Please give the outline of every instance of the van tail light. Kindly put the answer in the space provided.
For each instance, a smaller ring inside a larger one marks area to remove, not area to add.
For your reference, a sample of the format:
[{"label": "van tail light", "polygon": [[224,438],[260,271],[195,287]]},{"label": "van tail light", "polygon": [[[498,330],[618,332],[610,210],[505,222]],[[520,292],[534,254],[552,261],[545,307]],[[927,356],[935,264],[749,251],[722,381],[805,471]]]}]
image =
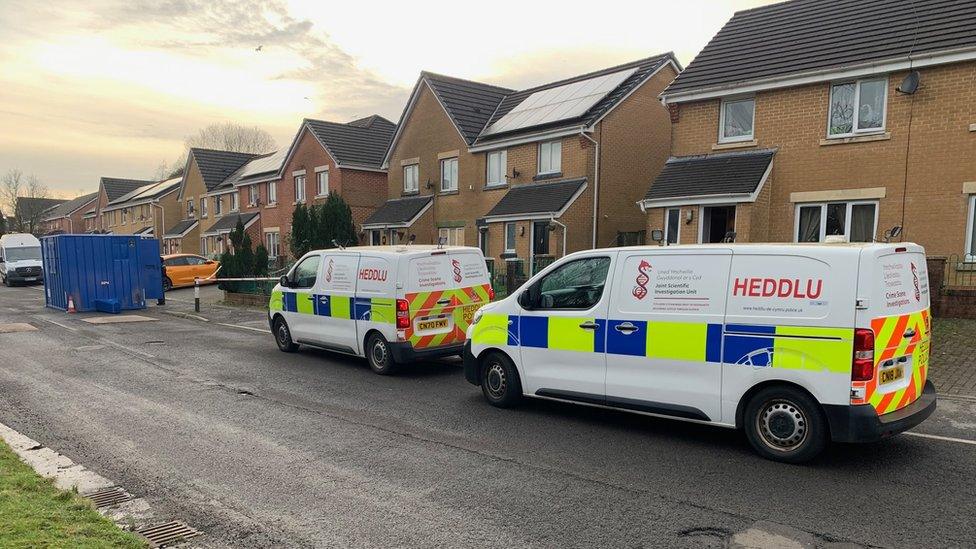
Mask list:
[{"label": "van tail light", "polygon": [[409,305],[407,301],[403,299],[398,299],[396,302],[396,325],[398,329],[404,329],[408,328],[410,324],[409,317]]},{"label": "van tail light", "polygon": [[495,298],[495,292],[492,286],[489,285],[488,292],[489,301],[493,301]]},{"label": "van tail light", "polygon": [[874,361],[875,335],[872,329],[856,329],[854,336],[854,345],[851,377],[852,381],[868,381],[874,377]]}]

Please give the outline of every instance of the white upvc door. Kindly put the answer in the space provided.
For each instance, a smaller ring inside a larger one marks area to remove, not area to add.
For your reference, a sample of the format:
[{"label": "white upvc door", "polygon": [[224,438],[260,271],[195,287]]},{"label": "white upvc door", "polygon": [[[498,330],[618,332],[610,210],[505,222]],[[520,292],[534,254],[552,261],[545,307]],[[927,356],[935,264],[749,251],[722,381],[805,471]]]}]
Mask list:
[{"label": "white upvc door", "polygon": [[722,333],[732,252],[726,249],[684,251],[670,248],[619,253],[607,326],[607,365],[606,388],[608,405],[690,419],[720,421],[722,379],[721,358]]},{"label": "white upvc door", "polygon": [[605,394],[606,357],[603,351],[606,334],[606,318],[610,300],[610,275],[617,252],[601,252],[577,258],[552,267],[541,277],[523,291],[528,293],[521,303],[517,330],[523,374],[523,390],[529,394],[591,402],[601,402]]}]

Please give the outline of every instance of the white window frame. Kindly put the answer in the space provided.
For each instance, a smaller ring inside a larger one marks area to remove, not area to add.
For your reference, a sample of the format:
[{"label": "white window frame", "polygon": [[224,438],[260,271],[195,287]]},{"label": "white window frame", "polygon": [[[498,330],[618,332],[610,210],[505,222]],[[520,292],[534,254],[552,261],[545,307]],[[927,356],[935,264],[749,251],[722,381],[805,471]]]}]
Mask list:
[{"label": "white window frame", "polygon": [[248,186],[248,200],[249,206],[253,207],[257,205],[260,198],[259,188],[257,184],[253,184]]},{"label": "white window frame", "polygon": [[239,196],[237,192],[232,192],[234,193],[230,193],[230,211],[235,212],[239,211],[240,206],[239,201]]},{"label": "white window frame", "polygon": [[267,183],[268,187],[268,205],[273,205],[277,204],[277,181],[270,181]]},{"label": "white window frame", "polygon": [[218,195],[213,197],[214,209],[214,213],[216,217],[222,215],[223,211],[222,195]]},{"label": "white window frame", "polygon": [[[330,191],[329,184],[329,170],[327,166],[323,169],[316,168],[315,176],[316,178],[316,197],[327,197]],[[324,188],[322,187],[324,182]]]},{"label": "white window frame", "polygon": [[[268,252],[269,258],[273,259],[277,258],[280,253],[280,233],[277,231],[267,231],[265,234],[265,246]],[[274,241],[272,244],[272,235],[274,235]]]},{"label": "white window frame", "polygon": [[127,224],[128,210],[127,208],[123,208],[119,211],[121,211],[121,223],[122,225]]},{"label": "white window frame", "polygon": [[403,193],[419,193],[419,164],[410,164],[403,167]]},{"label": "white window frame", "polygon": [[200,214],[201,218],[207,218],[209,214],[208,209],[207,201],[206,197],[200,199]]},{"label": "white window frame", "polygon": [[[864,78],[852,80],[843,80],[830,82],[828,93],[828,104],[826,129],[827,137],[831,139],[846,138],[861,135],[866,135],[882,133],[886,131],[887,115],[888,87],[889,83],[887,76],[883,77],[878,77]],[[878,81],[879,79],[884,81],[882,124],[879,128],[858,129],[858,122],[861,84],[865,82]],[[831,126],[833,102],[832,95],[834,87],[840,85],[855,83],[854,108],[851,132],[834,134],[830,132]]]},{"label": "white window frame", "polygon": [[[486,154],[486,182],[485,187],[490,188],[504,186],[507,184],[507,150],[502,150],[498,151],[491,151]],[[492,182],[491,175],[492,157],[497,158],[498,168],[498,180]]]},{"label": "white window frame", "polygon": [[444,193],[457,192],[459,187],[458,182],[458,157],[444,158],[440,162],[440,170],[441,174],[440,185],[440,192]]},{"label": "white window frame", "polygon": [[797,203],[794,210],[794,242],[799,244],[800,209],[804,207],[820,207],[820,226],[818,243],[825,243],[826,235],[826,209],[829,204],[846,204],[845,215],[845,229],[844,236],[849,242],[850,236],[852,215],[853,207],[857,205],[872,205],[874,208],[874,221],[872,233],[872,240],[877,239],[877,234],[879,219],[879,202],[875,200],[833,200],[835,201]]},{"label": "white window frame", "polygon": [[[503,227],[503,243],[504,253],[508,254],[511,253],[516,253],[518,232],[518,228],[516,222],[506,222]],[[512,247],[509,249],[508,232],[509,225],[513,227],[513,237]]]},{"label": "white window frame", "polygon": [[306,175],[302,174],[293,176],[294,187],[295,191],[295,204],[306,202]]},{"label": "white window frame", "polygon": [[973,238],[973,225],[976,220],[976,194],[968,196],[967,200],[969,204],[966,227],[965,225],[966,233],[965,243],[966,241],[965,253],[966,261],[976,261],[976,254],[973,253],[973,247],[974,243]]},{"label": "white window frame", "polygon": [[[737,96],[739,97],[722,98],[720,105],[719,134],[718,143],[733,143],[753,140],[755,135],[755,115],[756,107],[755,96]],[[731,103],[743,102],[744,101],[752,101],[753,106],[751,126],[752,132],[748,135],[728,137],[724,136],[726,112],[726,106]]]},{"label": "white window frame", "polygon": [[188,198],[186,202],[186,210],[187,218],[195,218],[196,212],[194,206],[194,201],[192,198]]},{"label": "white window frame", "polygon": [[[557,173],[561,173],[561,139],[540,142],[537,149],[537,175],[543,175]],[[548,149],[548,168],[543,170],[543,153],[544,149]],[[558,145],[559,153],[556,157],[557,161],[554,166],[552,149],[554,145]]]},{"label": "white window frame", "polygon": [[667,240],[667,236],[669,231],[670,219],[669,213],[673,210],[678,211],[677,228],[675,245],[680,244],[681,222],[681,207],[670,207],[664,209],[664,239],[665,245],[671,245]]}]

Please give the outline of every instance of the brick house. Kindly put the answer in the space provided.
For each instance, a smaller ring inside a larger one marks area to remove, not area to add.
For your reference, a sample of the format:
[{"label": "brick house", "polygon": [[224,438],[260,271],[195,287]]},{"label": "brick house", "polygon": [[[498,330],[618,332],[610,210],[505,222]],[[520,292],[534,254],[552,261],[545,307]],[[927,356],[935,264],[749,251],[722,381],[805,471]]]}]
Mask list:
[{"label": "brick house", "polygon": [[116,234],[134,234],[157,237],[164,233],[165,229],[181,218],[180,205],[177,196],[183,177],[176,177],[141,186],[109,202],[100,211],[113,221],[112,232]]},{"label": "brick house", "polygon": [[83,233],[87,231],[84,217],[86,212],[94,206],[98,197],[98,193],[89,193],[64,202],[45,210],[41,218],[40,232],[44,234],[56,234],[63,233],[70,234]]},{"label": "brick house", "polygon": [[525,272],[566,253],[592,247],[642,242],[645,220],[634,204],[643,194],[645,181],[660,170],[669,154],[670,118],[657,97],[681,69],[673,55],[669,53],[519,91],[425,72],[421,74],[406,107],[384,164],[389,168],[389,201],[364,224],[374,243],[397,243],[413,238],[416,243],[434,243],[441,239],[450,244],[479,246],[495,262],[520,260]]},{"label": "brick house", "polygon": [[738,241],[823,242],[829,238],[856,241],[883,239],[890,227],[903,226],[901,239],[919,242],[932,254],[976,254],[973,214],[976,182],[976,3],[886,0],[795,0],[736,13],[693,61],[661,95],[671,114],[673,133],[671,157],[638,205],[647,213],[647,230],[662,229],[668,243],[716,242],[732,236]]},{"label": "brick house", "polygon": [[288,242],[294,208],[299,202],[311,205],[324,202],[330,192],[335,192],[350,206],[354,222],[358,226],[386,200],[387,172],[382,167],[383,158],[395,130],[394,123],[376,115],[344,123],[307,119],[303,120],[289,148],[263,162],[255,160],[244,173],[230,184],[238,190],[242,213],[259,213],[260,236],[254,242],[263,242],[272,258],[290,256]]},{"label": "brick house", "polygon": [[[86,232],[99,232],[106,233],[113,232],[115,226],[121,222],[121,213],[118,209],[108,213],[103,210],[112,202],[116,201],[139,188],[157,183],[153,181],[120,178],[102,177],[100,180],[96,203],[94,208],[85,213],[86,227],[91,226]],[[93,220],[93,224],[88,223],[88,219]]]},{"label": "brick house", "polygon": [[67,202],[63,199],[17,196],[14,205],[14,215],[6,219],[6,231],[11,232],[21,232],[35,234],[45,234],[46,230],[45,218],[48,212],[54,208]]}]

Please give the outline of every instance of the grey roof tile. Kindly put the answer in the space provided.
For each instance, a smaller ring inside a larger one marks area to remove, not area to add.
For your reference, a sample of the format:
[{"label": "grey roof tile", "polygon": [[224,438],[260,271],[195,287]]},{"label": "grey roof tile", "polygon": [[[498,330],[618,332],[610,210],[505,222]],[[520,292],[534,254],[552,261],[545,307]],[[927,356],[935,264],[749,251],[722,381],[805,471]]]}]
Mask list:
[{"label": "grey roof tile", "polygon": [[513,186],[505,195],[485,216],[489,217],[557,213],[567,206],[580,189],[586,184],[586,178],[579,178],[552,182],[536,183]]},{"label": "grey roof tile", "polygon": [[505,96],[515,92],[515,90],[424,71],[420,77],[428,83],[470,146],[485,126],[499,104]]},{"label": "grey roof tile", "polygon": [[321,120],[307,119],[306,124],[313,133],[328,149],[341,166],[359,166],[377,169],[381,167],[385,154],[396,129],[396,125],[380,116],[375,115],[347,123],[339,123]]},{"label": "grey roof tile", "polygon": [[54,206],[45,211],[42,220],[50,220],[69,216],[98,198],[98,192],[83,195]]},{"label": "grey roof tile", "polygon": [[413,219],[419,213],[432,201],[433,197],[429,195],[422,196],[407,197],[388,200],[364,221],[362,225],[393,225],[406,223]]},{"label": "grey roof tile", "polygon": [[830,70],[882,60],[906,59],[911,55],[976,46],[976,2],[955,0],[794,0],[737,12],[665,91],[664,95],[712,88],[729,87],[759,80],[819,70]]},{"label": "grey roof tile", "polygon": [[164,237],[179,237],[194,227],[200,220],[195,219],[185,219],[180,221],[166,231]]},{"label": "grey roof tile", "polygon": [[670,158],[645,195],[645,200],[654,200],[713,195],[727,195],[748,194],[755,191],[775,154],[776,149],[765,149],[753,151],[721,153]]},{"label": "grey roof tile", "polygon": [[116,200],[124,195],[129,193],[141,187],[155,183],[156,181],[105,177],[101,177],[101,185],[104,189],[109,202]]},{"label": "grey roof tile", "polygon": [[218,187],[221,183],[249,161],[261,155],[256,154],[198,148],[191,148],[190,153],[196,162],[208,192]]},{"label": "grey roof tile", "polygon": [[226,231],[235,229],[239,218],[245,226],[260,214],[256,212],[244,212],[242,213],[225,215],[219,219],[206,231],[208,234],[222,231]]}]

